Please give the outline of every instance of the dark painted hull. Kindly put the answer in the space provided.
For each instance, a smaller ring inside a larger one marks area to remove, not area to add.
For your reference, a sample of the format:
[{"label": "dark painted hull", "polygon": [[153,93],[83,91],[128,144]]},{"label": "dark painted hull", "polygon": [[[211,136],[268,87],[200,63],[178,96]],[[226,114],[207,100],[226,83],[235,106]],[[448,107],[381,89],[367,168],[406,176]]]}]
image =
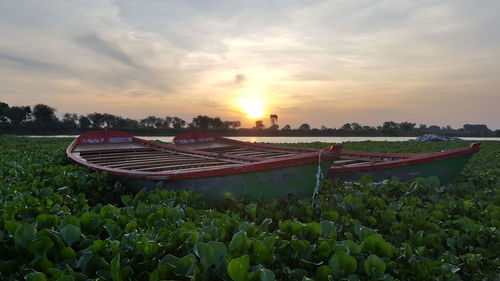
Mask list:
[{"label": "dark painted hull", "polygon": [[[161,188],[168,190],[191,190],[203,195],[204,199],[218,199],[230,197],[235,198],[243,198],[253,200],[282,198],[291,195],[295,198],[304,198],[312,196],[316,183],[316,175],[318,168],[318,163],[311,163],[302,165],[279,168],[261,171],[213,177],[174,180],[156,181],[129,178],[123,180],[127,184],[139,188],[146,188],[148,189]],[[333,161],[321,161],[321,169],[323,173],[327,172]]]},{"label": "dark painted hull", "polygon": [[399,180],[405,182],[420,177],[424,178],[434,176],[438,177],[441,183],[446,183],[451,181],[459,175],[472,155],[464,155],[456,157],[432,161],[432,162],[423,163],[406,166],[399,166],[390,168],[371,170],[368,168],[364,170],[350,171],[336,172],[334,171],[328,174],[328,178],[335,180],[348,181],[355,181],[361,179],[363,176],[368,175],[375,181],[381,181],[393,177],[397,177]]}]

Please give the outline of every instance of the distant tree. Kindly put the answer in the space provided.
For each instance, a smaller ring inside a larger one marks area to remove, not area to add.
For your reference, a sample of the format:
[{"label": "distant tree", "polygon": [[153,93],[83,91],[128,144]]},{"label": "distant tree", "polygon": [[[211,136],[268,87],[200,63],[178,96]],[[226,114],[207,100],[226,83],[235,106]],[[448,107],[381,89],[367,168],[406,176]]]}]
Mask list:
[{"label": "distant tree", "polygon": [[78,115],[75,113],[66,113],[63,115],[62,124],[63,128],[75,128],[77,127]]},{"label": "distant tree", "polygon": [[323,125],[320,127],[321,132],[322,131],[325,131],[329,129],[329,128]]},{"label": "distant tree", "polygon": [[140,121],[141,126],[145,128],[161,128],[163,125],[165,121],[161,118],[154,116],[149,116],[141,120]]},{"label": "distant tree", "polygon": [[262,120],[258,120],[256,121],[255,122],[255,128],[261,130],[265,128],[265,127]]},{"label": "distant tree", "polygon": [[28,106],[14,106],[9,108],[7,112],[7,116],[10,120],[13,125],[17,125],[24,121],[26,121],[30,120],[32,115],[32,111],[30,107]]},{"label": "distant tree", "polygon": [[86,129],[90,127],[91,123],[90,119],[85,116],[84,117],[83,115],[79,117],[79,127],[82,129]]},{"label": "distant tree", "polygon": [[349,123],[344,124],[341,128],[342,130],[347,131],[351,131],[352,129],[351,124]]},{"label": "distant tree", "polygon": [[173,117],[167,116],[164,118],[164,122],[162,127],[165,128],[171,128],[172,126]]},{"label": "distant tree", "polygon": [[118,117],[116,123],[117,121],[117,126],[118,128],[127,129],[136,129],[141,127],[139,121],[133,119]]},{"label": "distant tree", "polygon": [[305,123],[301,125],[300,125],[298,129],[299,130],[303,131],[307,131],[310,130],[310,125],[306,123]]},{"label": "distant tree", "polygon": [[465,131],[465,132],[476,135],[485,135],[491,133],[491,131],[486,125],[482,124],[465,124],[464,123],[463,128]]},{"label": "distant tree", "polygon": [[176,129],[180,129],[186,126],[186,121],[178,117],[172,117],[172,119],[171,123],[173,128]]},{"label": "distant tree", "polygon": [[398,135],[399,131],[399,128],[398,124],[392,121],[387,121],[383,123],[381,130],[382,134],[391,136],[395,136]]},{"label": "distant tree", "polygon": [[427,130],[427,125],[425,124],[419,124],[419,125],[418,129],[424,131],[422,130]]},{"label": "distant tree", "polygon": [[210,127],[212,119],[210,117],[203,115],[198,115],[198,116],[192,119],[192,123],[190,125],[195,128],[203,129],[207,129]]},{"label": "distant tree", "polygon": [[6,103],[0,102],[0,124],[6,124],[8,120],[7,114],[8,116],[9,105]]},{"label": "distant tree", "polygon": [[354,122],[355,123],[351,123],[351,129],[355,131],[357,131],[362,130],[362,126],[358,123]]},{"label": "distant tree", "polygon": [[274,114],[271,114],[270,117],[271,125],[273,125],[277,124],[278,119],[278,115]]},{"label": "distant tree", "polygon": [[94,112],[96,113],[88,114],[87,117],[91,122],[93,128],[103,128],[104,126],[104,115],[100,113]]},{"label": "distant tree", "polygon": [[55,115],[55,109],[47,105],[43,104],[38,104],[34,106],[33,111],[33,115],[35,119],[35,121],[44,123],[48,123],[52,122],[57,121],[57,117]]},{"label": "distant tree", "polygon": [[236,129],[241,126],[241,122],[239,121],[224,121],[224,125],[226,128],[235,129]]},{"label": "distant tree", "polygon": [[438,126],[436,125],[432,125],[428,127],[427,130],[431,132],[438,132],[442,129]]},{"label": "distant tree", "polygon": [[290,125],[286,125],[281,129],[284,130],[291,130],[291,126]]},{"label": "distant tree", "polygon": [[404,132],[410,132],[414,130],[415,129],[415,125],[417,124],[413,123],[411,123],[406,121],[399,124],[399,126],[400,130]]},{"label": "distant tree", "polygon": [[225,128],[225,124],[224,123],[219,117],[216,117],[212,119],[209,126],[212,129],[221,129]]}]

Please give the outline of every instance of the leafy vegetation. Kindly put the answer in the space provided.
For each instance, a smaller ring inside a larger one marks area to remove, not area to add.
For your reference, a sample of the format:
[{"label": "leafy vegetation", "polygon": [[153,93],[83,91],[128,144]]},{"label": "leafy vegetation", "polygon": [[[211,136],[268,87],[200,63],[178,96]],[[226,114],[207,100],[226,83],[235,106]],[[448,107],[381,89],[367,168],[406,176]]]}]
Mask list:
[{"label": "leafy vegetation", "polygon": [[[435,178],[421,179],[402,184],[395,179],[384,183],[374,183],[368,177],[353,183],[328,182],[324,186],[317,207],[313,208],[310,199],[294,200],[290,198],[268,202],[224,201],[215,209],[207,209],[198,195],[188,192],[147,191],[134,192],[127,189],[113,178],[70,163],[65,158],[65,148],[71,140],[52,138],[24,138],[1,136],[0,141],[0,279],[6,280],[218,280],[494,280],[499,278],[500,220],[500,142],[486,142],[457,181],[443,186]],[[364,142],[343,144],[346,149],[371,151],[416,152],[438,151],[468,145],[464,143],[407,143]],[[312,143],[310,147],[321,147],[326,144]]]}]

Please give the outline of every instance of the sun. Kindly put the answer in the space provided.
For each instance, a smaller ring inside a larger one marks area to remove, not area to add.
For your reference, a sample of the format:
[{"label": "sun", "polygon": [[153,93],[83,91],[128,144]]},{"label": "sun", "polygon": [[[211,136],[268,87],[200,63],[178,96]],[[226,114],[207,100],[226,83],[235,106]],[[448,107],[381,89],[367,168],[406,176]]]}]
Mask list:
[{"label": "sun", "polygon": [[245,113],[248,118],[253,119],[258,119],[263,117],[266,113],[265,106],[265,102],[262,96],[262,91],[258,88],[249,88],[244,91],[241,95],[242,97],[236,101],[237,105],[243,113]]},{"label": "sun", "polygon": [[239,105],[248,118],[253,119],[263,118],[265,112],[262,100],[253,98],[243,98],[238,101]]}]

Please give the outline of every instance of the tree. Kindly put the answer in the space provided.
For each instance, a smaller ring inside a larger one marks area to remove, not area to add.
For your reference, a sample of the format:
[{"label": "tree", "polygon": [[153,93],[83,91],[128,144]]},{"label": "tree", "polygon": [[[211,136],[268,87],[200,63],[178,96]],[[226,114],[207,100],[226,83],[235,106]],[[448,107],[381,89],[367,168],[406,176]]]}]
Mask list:
[{"label": "tree", "polygon": [[176,129],[180,129],[186,126],[186,121],[178,117],[173,117],[172,119],[172,123],[171,123],[173,128]]},{"label": "tree", "polygon": [[224,121],[224,125],[226,128],[235,129],[241,126],[241,122],[239,121]]},{"label": "tree", "polygon": [[394,136],[398,135],[399,131],[399,127],[398,124],[392,121],[387,121],[383,123],[381,130],[382,134],[387,135]]},{"label": "tree", "polygon": [[65,113],[63,116],[62,122],[62,126],[65,128],[76,128],[77,126],[78,117],[76,113]]},{"label": "tree", "polygon": [[345,124],[340,128],[345,131],[350,131],[352,130],[351,125],[350,123],[347,123]]},{"label": "tree", "polygon": [[198,116],[192,119],[192,121],[191,126],[195,128],[206,129],[208,129],[211,124],[211,120],[212,121],[210,117],[202,115],[198,115]]},{"label": "tree", "polygon": [[34,115],[36,121],[38,122],[45,123],[50,123],[56,121],[57,121],[57,117],[55,115],[55,109],[51,107],[44,104],[38,104],[34,106],[33,111],[33,117]]},{"label": "tree", "polygon": [[291,126],[287,124],[288,125],[286,125],[281,129],[284,130],[288,130],[286,131],[291,130]]},{"label": "tree", "polygon": [[255,121],[255,129],[257,129],[261,130],[265,128],[265,127],[262,120],[259,120]]},{"label": "tree", "polygon": [[417,124],[413,123],[411,123],[406,121],[399,124],[399,126],[400,130],[404,132],[410,132],[414,130],[415,129],[415,125]]},{"label": "tree", "polygon": [[28,106],[14,106],[9,108],[7,112],[7,116],[10,120],[13,125],[17,125],[24,121],[27,121],[31,119],[32,113],[31,108]]},{"label": "tree", "polygon": [[79,127],[82,129],[86,129],[90,127],[91,123],[91,121],[87,117],[82,115],[82,116],[79,117]]},{"label": "tree", "polygon": [[362,129],[362,127],[359,123],[353,122],[355,123],[351,123],[351,129],[355,131],[358,131]]},{"label": "tree", "polygon": [[300,125],[298,129],[299,130],[303,131],[307,131],[310,130],[310,125],[306,123],[305,123],[301,125]]},{"label": "tree", "polygon": [[88,114],[87,117],[91,122],[93,128],[102,128],[104,125],[104,118],[103,114],[99,113],[95,112],[97,113]]},{"label": "tree", "polygon": [[165,122],[164,119],[153,116],[148,116],[140,121],[141,126],[142,126],[146,128],[161,128]]},{"label": "tree", "polygon": [[6,124],[8,120],[7,114],[8,116],[9,105],[6,103],[0,102],[0,124]]},{"label": "tree", "polygon": [[489,134],[491,131],[486,125],[482,124],[465,124],[464,123],[463,128],[465,131],[465,132],[477,135],[480,134]]}]

